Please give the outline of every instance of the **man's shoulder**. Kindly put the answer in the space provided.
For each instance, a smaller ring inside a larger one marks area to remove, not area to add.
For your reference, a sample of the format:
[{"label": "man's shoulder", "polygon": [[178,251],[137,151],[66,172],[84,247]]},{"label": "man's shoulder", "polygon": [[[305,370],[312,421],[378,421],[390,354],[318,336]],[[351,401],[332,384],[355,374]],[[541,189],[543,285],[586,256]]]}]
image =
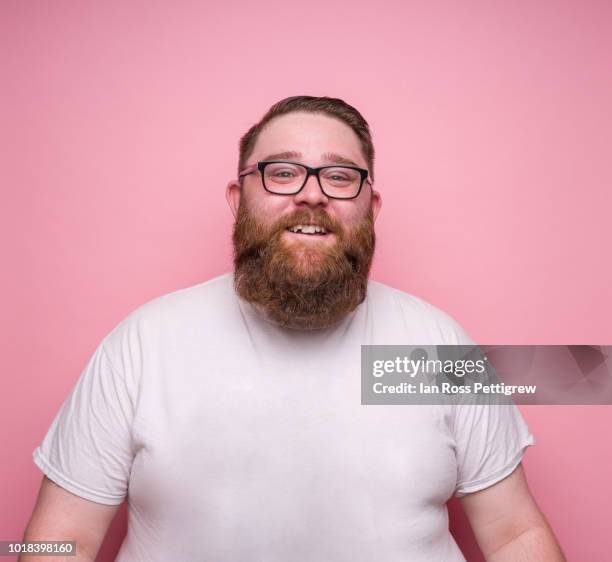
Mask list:
[{"label": "man's shoulder", "polygon": [[179,289],[156,297],[140,305],[132,311],[118,323],[111,333],[115,332],[138,331],[171,331],[175,329],[187,329],[195,324],[213,321],[215,316],[222,316],[235,301],[235,295],[233,287],[233,275],[228,272],[207,281]]},{"label": "man's shoulder", "polygon": [[370,280],[368,287],[368,305],[374,315],[382,320],[393,325],[398,330],[421,334],[424,339],[430,339],[438,343],[459,344],[467,344],[472,343],[471,338],[453,316],[423,298],[377,281]]},{"label": "man's shoulder", "polygon": [[375,304],[397,305],[430,315],[436,316],[440,318],[451,318],[448,314],[423,298],[383,283],[378,281],[370,280],[368,288],[368,292]]},{"label": "man's shoulder", "polygon": [[233,281],[233,275],[228,272],[206,281],[166,293],[147,301],[134,310],[133,314],[141,316],[154,316],[159,314],[163,316],[173,313],[188,313],[202,307],[214,307],[215,303],[219,305],[234,298]]}]

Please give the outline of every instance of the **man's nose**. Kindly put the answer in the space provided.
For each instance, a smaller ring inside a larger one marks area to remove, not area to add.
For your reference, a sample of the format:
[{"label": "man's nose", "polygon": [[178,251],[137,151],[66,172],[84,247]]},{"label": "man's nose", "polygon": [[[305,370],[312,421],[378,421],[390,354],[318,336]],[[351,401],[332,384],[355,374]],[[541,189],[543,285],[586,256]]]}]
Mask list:
[{"label": "man's nose", "polygon": [[311,206],[324,205],[328,203],[329,199],[323,192],[318,182],[317,177],[313,174],[308,179],[301,191],[294,196],[294,202],[297,204],[307,204]]}]

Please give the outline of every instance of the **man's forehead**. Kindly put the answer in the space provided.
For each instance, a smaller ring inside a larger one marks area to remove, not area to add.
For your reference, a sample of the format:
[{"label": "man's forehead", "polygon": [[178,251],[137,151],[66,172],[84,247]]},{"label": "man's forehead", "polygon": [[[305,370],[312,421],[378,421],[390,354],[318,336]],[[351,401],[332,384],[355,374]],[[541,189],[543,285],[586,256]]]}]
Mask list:
[{"label": "man's forehead", "polygon": [[276,117],[269,122],[262,130],[256,142],[253,153],[257,160],[290,160],[319,159],[323,162],[360,166],[365,164],[359,140],[356,134],[350,126],[338,119],[322,114],[312,114],[301,112],[296,112]]}]

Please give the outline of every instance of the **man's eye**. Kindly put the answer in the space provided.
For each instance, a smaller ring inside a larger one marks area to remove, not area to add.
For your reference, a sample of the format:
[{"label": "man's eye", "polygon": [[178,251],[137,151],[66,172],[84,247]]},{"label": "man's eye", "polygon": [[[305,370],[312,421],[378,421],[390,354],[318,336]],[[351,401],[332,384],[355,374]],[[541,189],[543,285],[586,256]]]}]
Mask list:
[{"label": "man's eye", "polygon": [[325,178],[329,181],[338,182],[343,182],[352,181],[347,177],[343,175],[333,174]]},{"label": "man's eye", "polygon": [[[280,171],[273,174],[277,177],[293,177],[293,173],[289,171]],[[283,175],[284,174],[286,175]]]}]

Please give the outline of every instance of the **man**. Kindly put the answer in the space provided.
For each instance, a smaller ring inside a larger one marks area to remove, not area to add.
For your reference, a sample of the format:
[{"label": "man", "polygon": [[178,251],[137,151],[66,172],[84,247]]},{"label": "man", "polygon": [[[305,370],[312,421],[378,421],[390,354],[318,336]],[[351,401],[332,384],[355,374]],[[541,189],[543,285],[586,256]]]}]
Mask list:
[{"label": "man", "polygon": [[236,219],[234,228],[235,272],[156,299],[130,314],[102,341],[33,457],[46,476],[25,539],[77,539],[80,560],[93,560],[118,505],[128,497],[128,533],[116,559],[121,562],[182,560],[187,561],[464,561],[449,531],[446,501],[453,495],[460,496],[487,561],[564,560],[549,526],[528,491],[520,462],[525,448],[534,441],[515,407],[360,406],[360,345],[365,344],[459,344],[472,342],[455,321],[423,300],[368,280],[375,242],[373,225],[381,206],[381,194],[374,189],[374,153],[368,125],[358,111],[340,99],[298,96],[280,101],[241,139],[238,178],[227,185],[227,200]]}]

